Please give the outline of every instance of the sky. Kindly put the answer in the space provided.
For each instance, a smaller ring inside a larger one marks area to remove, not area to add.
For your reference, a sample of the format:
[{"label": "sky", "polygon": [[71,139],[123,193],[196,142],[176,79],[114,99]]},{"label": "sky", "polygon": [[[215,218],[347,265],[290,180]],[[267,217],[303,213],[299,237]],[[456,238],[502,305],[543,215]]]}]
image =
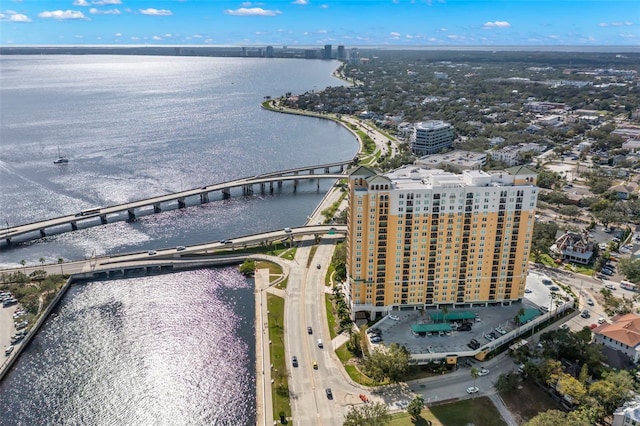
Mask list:
[{"label": "sky", "polygon": [[239,46],[321,46],[327,44],[351,46],[408,46],[557,45],[615,45],[640,46],[640,0],[269,0],[254,2],[215,0],[0,0],[0,45],[186,45]]}]

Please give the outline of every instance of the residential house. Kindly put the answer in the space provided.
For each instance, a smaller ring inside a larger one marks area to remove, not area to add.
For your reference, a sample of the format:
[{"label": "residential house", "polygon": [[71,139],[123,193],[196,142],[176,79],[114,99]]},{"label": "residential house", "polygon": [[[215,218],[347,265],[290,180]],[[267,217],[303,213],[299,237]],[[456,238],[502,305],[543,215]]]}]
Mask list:
[{"label": "residential house", "polygon": [[567,231],[559,237],[551,248],[551,250],[557,253],[561,258],[564,261],[581,264],[589,264],[594,256],[594,243],[588,240],[587,236],[581,233]]},{"label": "residential house", "polygon": [[593,330],[595,343],[603,345],[621,352],[628,356],[636,364],[640,359],[640,316],[633,313],[618,315],[612,318],[612,323],[605,323],[601,325]]}]

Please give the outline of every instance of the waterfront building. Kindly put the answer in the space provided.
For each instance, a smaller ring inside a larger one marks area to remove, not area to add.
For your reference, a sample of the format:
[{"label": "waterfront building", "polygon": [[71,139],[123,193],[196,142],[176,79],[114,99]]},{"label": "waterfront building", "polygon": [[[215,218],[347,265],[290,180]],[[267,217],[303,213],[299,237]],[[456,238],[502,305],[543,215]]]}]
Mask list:
[{"label": "waterfront building", "polygon": [[364,166],[351,169],[349,175],[349,205],[347,219],[347,278],[345,291],[353,318],[375,317],[396,309],[424,309],[442,307],[484,306],[491,304],[506,304],[523,299],[537,198],[536,174],[525,167],[516,167],[501,171],[487,172],[476,170],[467,170],[457,174],[436,170],[426,170],[410,165],[383,174]]},{"label": "waterfront building", "polygon": [[267,46],[266,49],[266,57],[269,58],[273,58],[274,56],[274,47],[272,46]]},{"label": "waterfront building", "polygon": [[454,136],[453,127],[448,123],[438,120],[430,120],[417,123],[414,127],[413,135],[411,137],[410,145],[413,152],[419,155],[435,154],[445,149],[452,148]]},{"label": "waterfront building", "polygon": [[343,45],[339,45],[337,48],[337,59],[340,60],[344,60],[346,59],[346,55],[345,46]]},{"label": "waterfront building", "polygon": [[332,59],[332,45],[330,44],[328,44],[324,46],[323,57],[323,59]]}]

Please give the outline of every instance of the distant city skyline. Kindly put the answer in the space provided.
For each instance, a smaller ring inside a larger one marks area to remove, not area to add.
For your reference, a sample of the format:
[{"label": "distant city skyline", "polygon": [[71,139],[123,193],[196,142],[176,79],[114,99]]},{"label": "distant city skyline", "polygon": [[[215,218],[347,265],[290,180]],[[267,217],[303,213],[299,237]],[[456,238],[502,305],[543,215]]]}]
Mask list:
[{"label": "distant city skyline", "polygon": [[0,7],[0,44],[7,45],[230,45],[319,46],[327,44],[353,46],[412,46],[573,45],[580,46],[617,45],[640,46],[640,2],[633,0],[407,0],[303,0],[247,2],[184,0],[5,0]]}]

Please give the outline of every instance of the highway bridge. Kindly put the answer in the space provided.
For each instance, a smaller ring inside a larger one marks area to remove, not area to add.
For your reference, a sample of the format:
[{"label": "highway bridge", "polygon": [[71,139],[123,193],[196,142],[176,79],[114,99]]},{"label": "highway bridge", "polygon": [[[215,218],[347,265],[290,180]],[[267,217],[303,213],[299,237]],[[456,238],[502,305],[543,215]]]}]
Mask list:
[{"label": "highway bridge", "polygon": [[234,264],[240,263],[247,259],[261,256],[244,250],[256,247],[267,246],[271,243],[283,242],[293,244],[296,237],[311,235],[320,236],[333,236],[340,239],[346,235],[347,229],[346,225],[312,225],[242,236],[233,239],[190,246],[182,246],[156,250],[137,252],[111,256],[93,257],[80,261],[67,262],[62,265],[57,264],[22,267],[0,270],[0,274],[11,273],[19,271],[29,274],[36,270],[44,270],[49,274],[56,274],[62,271],[76,279],[96,279],[120,277],[130,275],[141,275],[151,273],[168,272],[178,270]]},{"label": "highway bridge", "polygon": [[[168,194],[112,206],[86,209],[74,214],[6,228],[0,230],[0,236],[8,245],[17,237],[21,237],[21,241],[27,241],[43,237],[51,233],[59,234],[79,229],[79,222],[83,228],[107,224],[110,220],[127,220],[134,221],[143,209],[147,215],[152,207],[152,213],[158,213],[168,209],[187,207],[187,197],[197,197],[200,204],[209,203],[211,193],[220,192],[223,199],[227,199],[234,195],[245,196],[254,194],[256,186],[261,193],[274,193],[274,186],[281,187],[284,181],[292,181],[294,193],[300,179],[317,179],[319,189],[320,179],[336,180],[346,177],[343,173],[347,165],[351,164],[352,160],[327,164],[297,168],[263,174]],[[339,168],[340,173],[331,173],[331,168]],[[322,173],[315,173],[318,169]],[[126,211],[126,215],[121,214]]]}]

